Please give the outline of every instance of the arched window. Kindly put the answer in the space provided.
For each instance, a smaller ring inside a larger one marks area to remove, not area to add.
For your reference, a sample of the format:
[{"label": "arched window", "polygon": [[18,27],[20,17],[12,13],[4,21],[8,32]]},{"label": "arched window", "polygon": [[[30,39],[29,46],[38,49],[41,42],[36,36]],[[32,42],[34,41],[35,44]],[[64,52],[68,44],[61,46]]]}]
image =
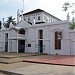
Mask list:
[{"label": "arched window", "polygon": [[38,33],[38,37],[39,39],[43,39],[43,30],[39,30]]},{"label": "arched window", "polygon": [[62,36],[62,32],[58,31],[57,31],[55,33],[55,49],[61,49],[61,42]]},{"label": "arched window", "polygon": [[19,34],[21,34],[25,35],[25,30],[24,29],[20,29],[19,32]]},{"label": "arched window", "polygon": [[30,22],[30,18],[28,18],[28,22]]}]

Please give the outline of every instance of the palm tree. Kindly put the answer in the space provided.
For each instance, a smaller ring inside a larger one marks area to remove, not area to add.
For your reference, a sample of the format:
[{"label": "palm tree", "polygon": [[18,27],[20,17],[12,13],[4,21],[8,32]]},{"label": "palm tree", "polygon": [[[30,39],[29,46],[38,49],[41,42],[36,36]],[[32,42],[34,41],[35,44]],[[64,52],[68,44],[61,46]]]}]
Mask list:
[{"label": "palm tree", "polygon": [[5,28],[9,28],[11,21],[13,25],[16,25],[16,22],[14,17],[13,19],[11,15],[10,18],[9,16],[7,20],[4,24]]}]

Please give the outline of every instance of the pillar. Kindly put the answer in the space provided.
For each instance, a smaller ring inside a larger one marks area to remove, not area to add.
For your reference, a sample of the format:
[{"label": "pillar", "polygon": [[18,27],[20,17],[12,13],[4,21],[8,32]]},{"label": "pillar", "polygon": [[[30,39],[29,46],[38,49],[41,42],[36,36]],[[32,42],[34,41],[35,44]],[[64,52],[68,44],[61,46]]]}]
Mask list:
[{"label": "pillar", "polygon": [[18,52],[18,38],[17,40],[17,54]]}]

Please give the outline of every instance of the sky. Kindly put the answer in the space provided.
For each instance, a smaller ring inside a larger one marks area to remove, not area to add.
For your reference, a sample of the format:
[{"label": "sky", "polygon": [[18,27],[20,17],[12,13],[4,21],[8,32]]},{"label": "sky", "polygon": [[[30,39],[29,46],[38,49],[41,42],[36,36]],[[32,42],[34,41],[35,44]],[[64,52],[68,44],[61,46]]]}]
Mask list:
[{"label": "sky", "polygon": [[[24,13],[34,10],[38,8],[39,8],[46,11],[47,12],[53,15],[62,20],[66,20],[66,18],[67,12],[61,11],[63,10],[62,7],[65,1],[66,2],[75,3],[75,0],[24,0]],[[4,18],[6,22],[7,18],[7,17],[12,16],[14,17],[12,18],[16,18],[17,16],[16,17],[17,13],[17,9],[20,9],[20,12],[23,8],[23,0],[1,0],[0,3],[0,18],[1,22],[3,17]]]}]

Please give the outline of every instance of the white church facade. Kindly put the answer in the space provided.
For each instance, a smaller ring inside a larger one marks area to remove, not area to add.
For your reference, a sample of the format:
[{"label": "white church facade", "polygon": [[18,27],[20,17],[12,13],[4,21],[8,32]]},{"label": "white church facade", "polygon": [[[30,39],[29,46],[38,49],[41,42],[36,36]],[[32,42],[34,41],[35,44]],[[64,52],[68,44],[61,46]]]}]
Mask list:
[{"label": "white church facade", "polygon": [[12,23],[11,23],[9,28],[5,29],[2,25],[2,28],[0,30],[0,51],[3,52],[10,52],[23,53],[27,52],[32,53],[44,53],[54,55],[75,55],[75,30],[70,30],[69,27],[69,15],[67,16],[67,20],[63,21],[48,13],[43,10],[39,9],[37,9],[32,11],[31,11],[27,13],[23,14],[23,18],[20,22],[18,19],[18,22],[15,27],[14,25],[13,27]]}]

